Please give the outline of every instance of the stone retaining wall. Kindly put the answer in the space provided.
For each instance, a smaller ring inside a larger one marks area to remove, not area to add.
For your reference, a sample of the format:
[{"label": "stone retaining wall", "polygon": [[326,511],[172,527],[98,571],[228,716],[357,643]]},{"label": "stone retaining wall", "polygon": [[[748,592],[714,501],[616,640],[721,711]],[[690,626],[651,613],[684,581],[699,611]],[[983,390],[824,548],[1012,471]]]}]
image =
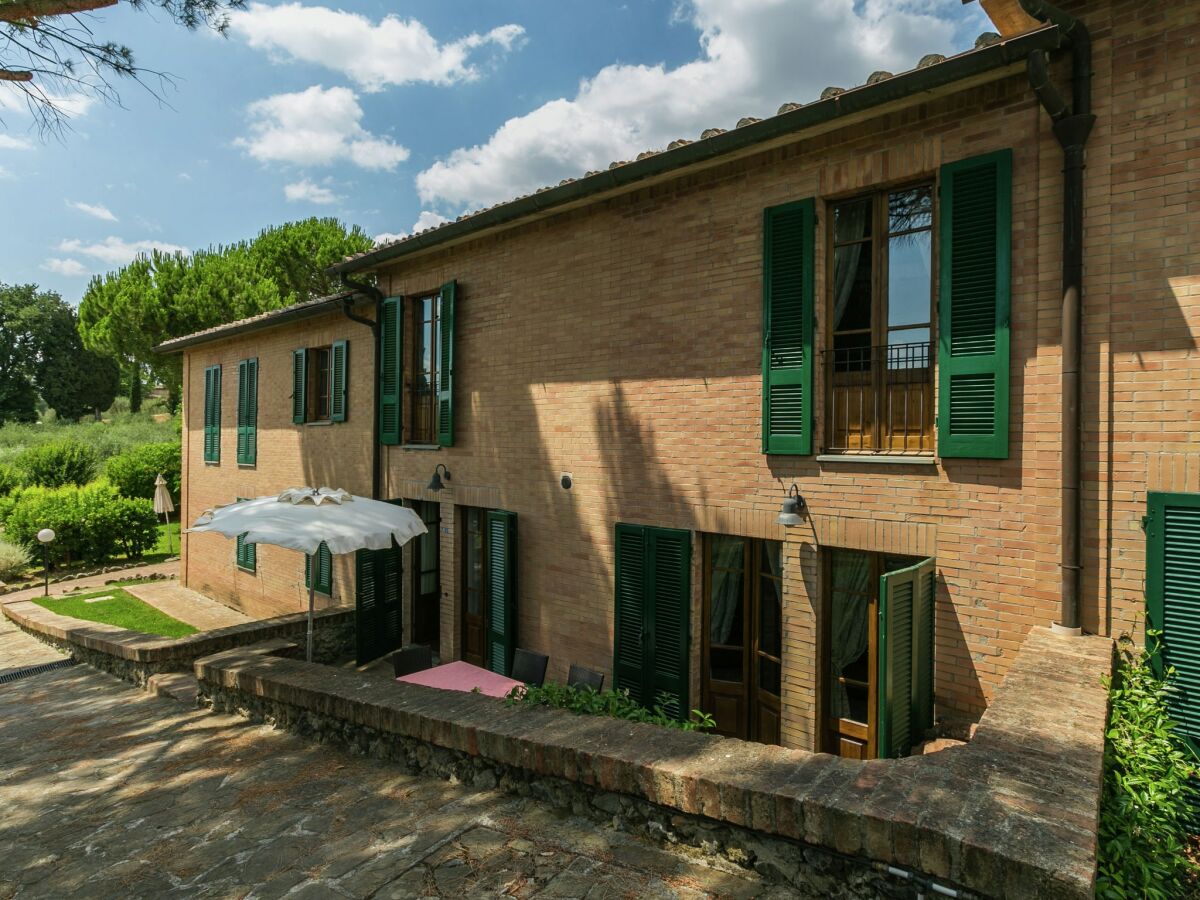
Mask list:
[{"label": "stone retaining wall", "polygon": [[[238,649],[196,660],[201,702],[438,774],[538,795],[561,805],[740,861],[807,894],[863,897],[928,895],[931,881],[970,897],[1090,897],[1093,893],[1107,695],[1100,678],[1112,670],[1112,645],[1106,638],[1063,638],[1040,628],[1032,631],[970,743],[927,756],[860,763],[828,756],[548,709],[513,708],[490,698],[397,683],[385,674],[352,672]],[[887,866],[908,874],[887,875]]]},{"label": "stone retaining wall", "polygon": [[[276,638],[298,639],[302,644],[307,628],[307,613],[299,613],[235,625],[176,638],[166,638],[56,614],[31,601],[21,601],[3,605],[4,615],[24,631],[90,665],[143,687],[152,675],[169,672],[191,672],[196,659],[236,647],[241,647]],[[314,615],[314,659],[320,662],[337,662],[352,656],[354,651],[354,611],[352,607],[334,607],[316,611]]]}]

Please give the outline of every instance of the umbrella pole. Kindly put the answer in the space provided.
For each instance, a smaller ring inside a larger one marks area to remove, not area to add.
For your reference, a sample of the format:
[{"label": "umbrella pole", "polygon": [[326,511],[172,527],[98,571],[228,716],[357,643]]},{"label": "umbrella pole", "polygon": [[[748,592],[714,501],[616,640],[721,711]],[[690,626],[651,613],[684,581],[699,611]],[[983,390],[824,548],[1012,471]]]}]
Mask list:
[{"label": "umbrella pole", "polygon": [[164,515],[166,522],[166,535],[168,547],[168,554],[171,554],[172,550],[172,544],[170,530],[170,524],[169,511],[164,511]]},{"label": "umbrella pole", "polygon": [[307,632],[306,661],[311,663],[313,658],[313,621],[315,590],[315,577],[311,577],[308,593],[308,609]]}]

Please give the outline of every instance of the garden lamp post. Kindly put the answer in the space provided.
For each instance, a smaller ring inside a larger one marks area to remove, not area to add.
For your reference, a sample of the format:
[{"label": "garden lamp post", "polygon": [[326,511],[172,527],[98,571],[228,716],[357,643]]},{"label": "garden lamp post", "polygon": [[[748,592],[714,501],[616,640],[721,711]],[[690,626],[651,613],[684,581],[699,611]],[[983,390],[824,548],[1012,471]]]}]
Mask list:
[{"label": "garden lamp post", "polygon": [[50,543],[54,541],[56,536],[54,531],[49,528],[44,528],[39,530],[36,536],[42,546],[44,577],[44,596],[48,597],[48,547]]}]

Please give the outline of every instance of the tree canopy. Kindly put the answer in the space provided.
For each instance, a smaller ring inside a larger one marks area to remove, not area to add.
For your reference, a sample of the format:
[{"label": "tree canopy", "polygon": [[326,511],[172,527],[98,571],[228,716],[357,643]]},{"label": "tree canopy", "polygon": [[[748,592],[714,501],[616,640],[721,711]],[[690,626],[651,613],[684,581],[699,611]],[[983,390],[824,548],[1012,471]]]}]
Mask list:
[{"label": "tree canopy", "polygon": [[130,365],[147,367],[168,387],[177,393],[181,380],[181,360],[176,356],[159,356],[153,349],[163,341],[337,291],[338,285],[325,274],[325,269],[345,256],[369,249],[374,243],[358,226],[348,228],[334,218],[312,218],[263,230],[254,240],[210,248],[188,255],[153,252],[116,271],[92,279],[80,305],[80,330],[86,347],[118,357]]}]

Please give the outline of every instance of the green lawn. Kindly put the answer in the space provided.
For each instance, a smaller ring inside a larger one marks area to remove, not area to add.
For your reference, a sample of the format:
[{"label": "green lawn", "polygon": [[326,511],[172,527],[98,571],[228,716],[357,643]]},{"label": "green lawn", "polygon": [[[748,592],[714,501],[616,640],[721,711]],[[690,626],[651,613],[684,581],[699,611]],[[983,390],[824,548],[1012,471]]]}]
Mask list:
[{"label": "green lawn", "polygon": [[[80,619],[108,624],[139,632],[167,637],[180,637],[195,633],[197,629],[167,615],[116,586],[106,590],[64,597],[36,598],[34,602],[55,613]],[[106,596],[113,598],[92,603],[84,602],[89,598]]]}]

